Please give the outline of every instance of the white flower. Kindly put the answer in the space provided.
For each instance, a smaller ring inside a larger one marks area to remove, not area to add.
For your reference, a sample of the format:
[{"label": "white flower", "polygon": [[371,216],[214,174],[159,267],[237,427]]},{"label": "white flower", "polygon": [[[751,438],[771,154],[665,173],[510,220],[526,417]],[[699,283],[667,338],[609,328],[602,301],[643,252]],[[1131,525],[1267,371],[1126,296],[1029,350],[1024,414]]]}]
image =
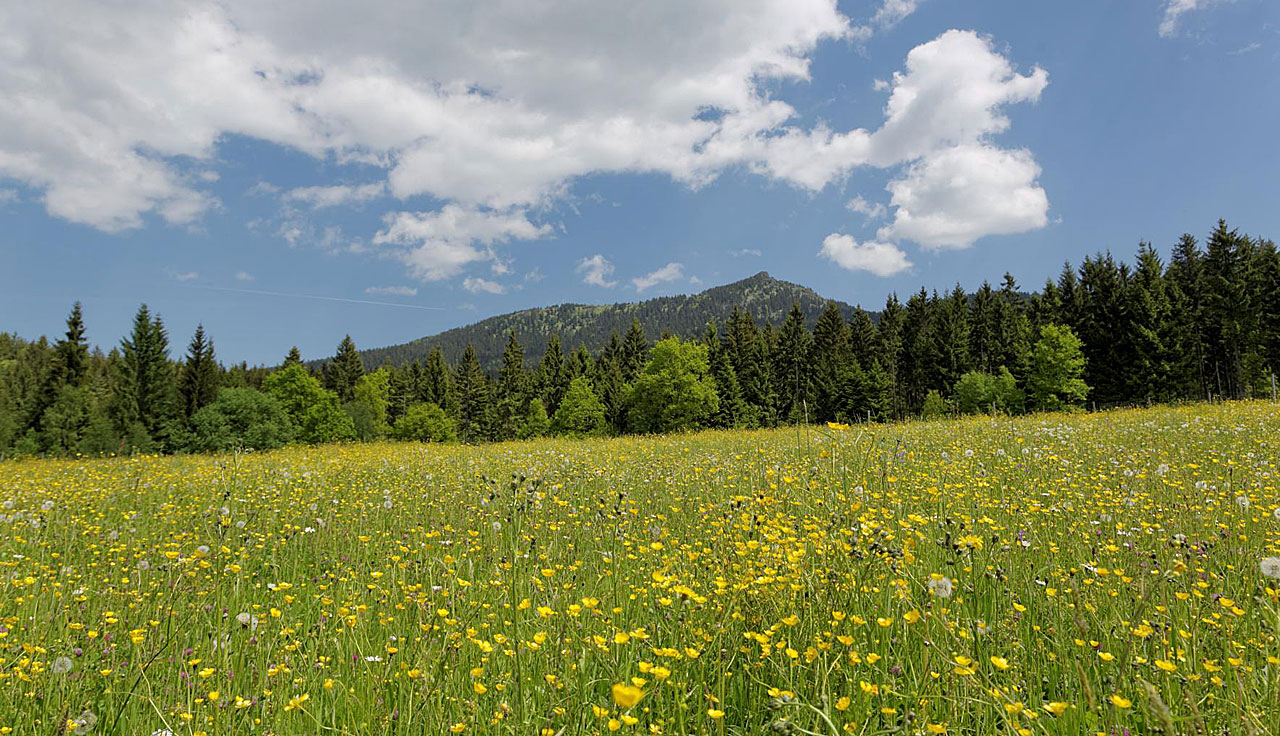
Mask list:
[{"label": "white flower", "polygon": [[1273,516],[1276,520],[1280,521],[1280,507],[1277,507],[1273,512]]},{"label": "white flower", "polygon": [[255,631],[259,620],[254,616],[247,612],[241,612],[236,617],[236,621],[243,627],[249,628]]},{"label": "white flower", "polygon": [[1261,572],[1265,577],[1280,580],[1280,557],[1270,557],[1261,559],[1260,566]]},{"label": "white flower", "polygon": [[1161,463],[1157,468],[1155,473],[1159,476],[1162,476],[1169,472],[1170,468],[1169,465]]},{"label": "white flower", "polygon": [[1242,496],[1236,497],[1236,503],[1243,509],[1248,509],[1250,506],[1250,502],[1247,496]]},{"label": "white flower", "polygon": [[59,656],[54,659],[50,665],[49,670],[52,674],[59,675],[64,674],[72,670],[73,664],[72,660],[65,656]]},{"label": "white flower", "polygon": [[931,594],[941,598],[949,598],[953,592],[953,585],[951,580],[945,576],[940,578],[931,578],[928,585]]}]

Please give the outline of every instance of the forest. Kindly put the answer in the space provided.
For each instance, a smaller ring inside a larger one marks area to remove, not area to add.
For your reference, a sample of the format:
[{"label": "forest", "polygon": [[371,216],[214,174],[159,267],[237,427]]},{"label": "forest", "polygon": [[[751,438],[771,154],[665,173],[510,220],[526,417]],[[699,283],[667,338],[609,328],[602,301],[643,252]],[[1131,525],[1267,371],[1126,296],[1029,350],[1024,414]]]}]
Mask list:
[{"label": "forest", "polygon": [[1280,256],[1273,241],[1241,234],[1221,220],[1202,244],[1192,235],[1181,236],[1166,264],[1154,246],[1142,242],[1131,265],[1103,252],[1071,265],[1029,295],[1006,273],[998,287],[984,282],[976,291],[915,292],[904,301],[892,294],[878,313],[828,303],[810,329],[798,303],[781,320],[761,321],[735,307],[692,340],[671,335],[664,325],[637,321],[595,352],[550,335],[536,363],[525,360],[525,347],[511,330],[497,371],[485,370],[470,344],[452,365],[438,345],[424,359],[367,370],[350,335],[320,366],[305,365],[295,347],[276,368],[220,364],[211,338],[200,326],[176,359],[162,318],[142,304],[128,336],[107,352],[87,345],[81,305],[71,308],[65,334],[53,341],[0,333],[0,456],[89,455],[138,452],[195,452],[275,448],[286,444],[388,439],[475,443],[553,435],[588,436],[827,422],[893,421],[950,414],[1108,408],[1128,405],[1275,396],[1275,373],[1280,364]]}]

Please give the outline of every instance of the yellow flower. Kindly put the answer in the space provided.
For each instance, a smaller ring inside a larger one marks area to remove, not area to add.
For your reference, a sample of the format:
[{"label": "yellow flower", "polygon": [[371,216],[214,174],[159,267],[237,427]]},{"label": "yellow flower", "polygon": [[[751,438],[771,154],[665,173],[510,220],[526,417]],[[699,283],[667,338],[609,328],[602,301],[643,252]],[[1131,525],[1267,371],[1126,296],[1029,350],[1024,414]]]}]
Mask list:
[{"label": "yellow flower", "polygon": [[1173,672],[1177,670],[1177,665],[1170,661],[1164,660],[1155,660],[1154,664],[1160,669],[1167,672]]},{"label": "yellow flower", "polygon": [[1132,705],[1132,701],[1118,694],[1112,694],[1109,699],[1112,704],[1121,709],[1129,709]]},{"label": "yellow flower", "polygon": [[466,726],[463,722],[459,722],[452,725],[449,729],[450,732],[456,734],[465,731]]},{"label": "yellow flower", "polygon": [[991,663],[999,670],[1006,670],[1010,668],[1010,664],[1006,658],[997,656],[991,656],[990,659]]},{"label": "yellow flower", "polygon": [[1059,716],[1069,708],[1069,704],[1065,702],[1051,702],[1044,705],[1043,709],[1055,716]]},{"label": "yellow flower", "polygon": [[713,709],[708,709],[707,714],[709,717],[715,720],[721,719],[725,715],[724,711],[712,708]]},{"label": "yellow flower", "polygon": [[835,704],[835,708],[840,711],[845,711],[850,707],[851,703],[851,699],[847,696],[842,696],[837,700]]},{"label": "yellow flower", "polygon": [[947,728],[945,724],[935,724],[931,723],[926,725],[927,731],[931,734],[943,734],[947,733]]},{"label": "yellow flower", "polygon": [[642,690],[638,687],[631,685],[616,683],[612,686],[612,696],[616,704],[622,708],[631,708],[642,698],[644,694]]}]

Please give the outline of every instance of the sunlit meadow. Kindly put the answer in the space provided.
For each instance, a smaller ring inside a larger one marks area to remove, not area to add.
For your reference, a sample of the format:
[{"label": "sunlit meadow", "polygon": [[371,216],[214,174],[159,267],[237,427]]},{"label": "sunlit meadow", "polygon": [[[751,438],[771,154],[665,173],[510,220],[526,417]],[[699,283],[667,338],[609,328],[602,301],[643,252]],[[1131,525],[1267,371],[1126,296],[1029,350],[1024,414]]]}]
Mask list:
[{"label": "sunlit meadow", "polygon": [[548,441],[475,447],[392,444],[306,448],[233,456],[13,462],[0,465],[0,624],[0,732],[23,734],[719,733],[912,734],[1271,733],[1280,705],[1277,589],[1280,585],[1280,413],[1269,403],[1102,413],[585,441]]}]

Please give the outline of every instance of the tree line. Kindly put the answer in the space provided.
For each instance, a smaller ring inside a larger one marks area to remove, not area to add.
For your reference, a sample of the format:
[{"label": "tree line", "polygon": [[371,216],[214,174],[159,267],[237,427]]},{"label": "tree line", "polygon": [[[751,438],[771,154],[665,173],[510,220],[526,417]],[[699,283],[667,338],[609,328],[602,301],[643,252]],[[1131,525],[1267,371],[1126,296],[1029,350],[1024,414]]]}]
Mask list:
[{"label": "tree line", "polygon": [[1280,256],[1273,242],[1240,234],[1221,221],[1203,244],[1184,234],[1166,265],[1151,244],[1141,243],[1132,266],[1105,252],[1086,258],[1028,296],[1007,273],[998,288],[986,282],[975,291],[917,292],[902,302],[893,294],[876,316],[858,307],[850,318],[832,301],[810,330],[798,303],[776,327],[736,308],[693,341],[664,334],[654,343],[638,319],[595,354],[550,336],[541,359],[531,366],[513,330],[496,373],[484,371],[470,344],[452,366],[437,346],[425,360],[367,370],[349,335],[319,370],[306,367],[295,347],[276,369],[221,365],[202,326],[197,328],[182,359],[173,360],[163,320],[141,305],[129,336],[107,353],[87,346],[80,304],[72,308],[64,335],[52,343],[0,333],[0,455],[207,451],[380,438],[467,443],[556,435],[585,436],[676,431],[709,427],[764,427],[806,422],[882,421],[956,413],[1024,411],[1273,395],[1280,358]]}]

